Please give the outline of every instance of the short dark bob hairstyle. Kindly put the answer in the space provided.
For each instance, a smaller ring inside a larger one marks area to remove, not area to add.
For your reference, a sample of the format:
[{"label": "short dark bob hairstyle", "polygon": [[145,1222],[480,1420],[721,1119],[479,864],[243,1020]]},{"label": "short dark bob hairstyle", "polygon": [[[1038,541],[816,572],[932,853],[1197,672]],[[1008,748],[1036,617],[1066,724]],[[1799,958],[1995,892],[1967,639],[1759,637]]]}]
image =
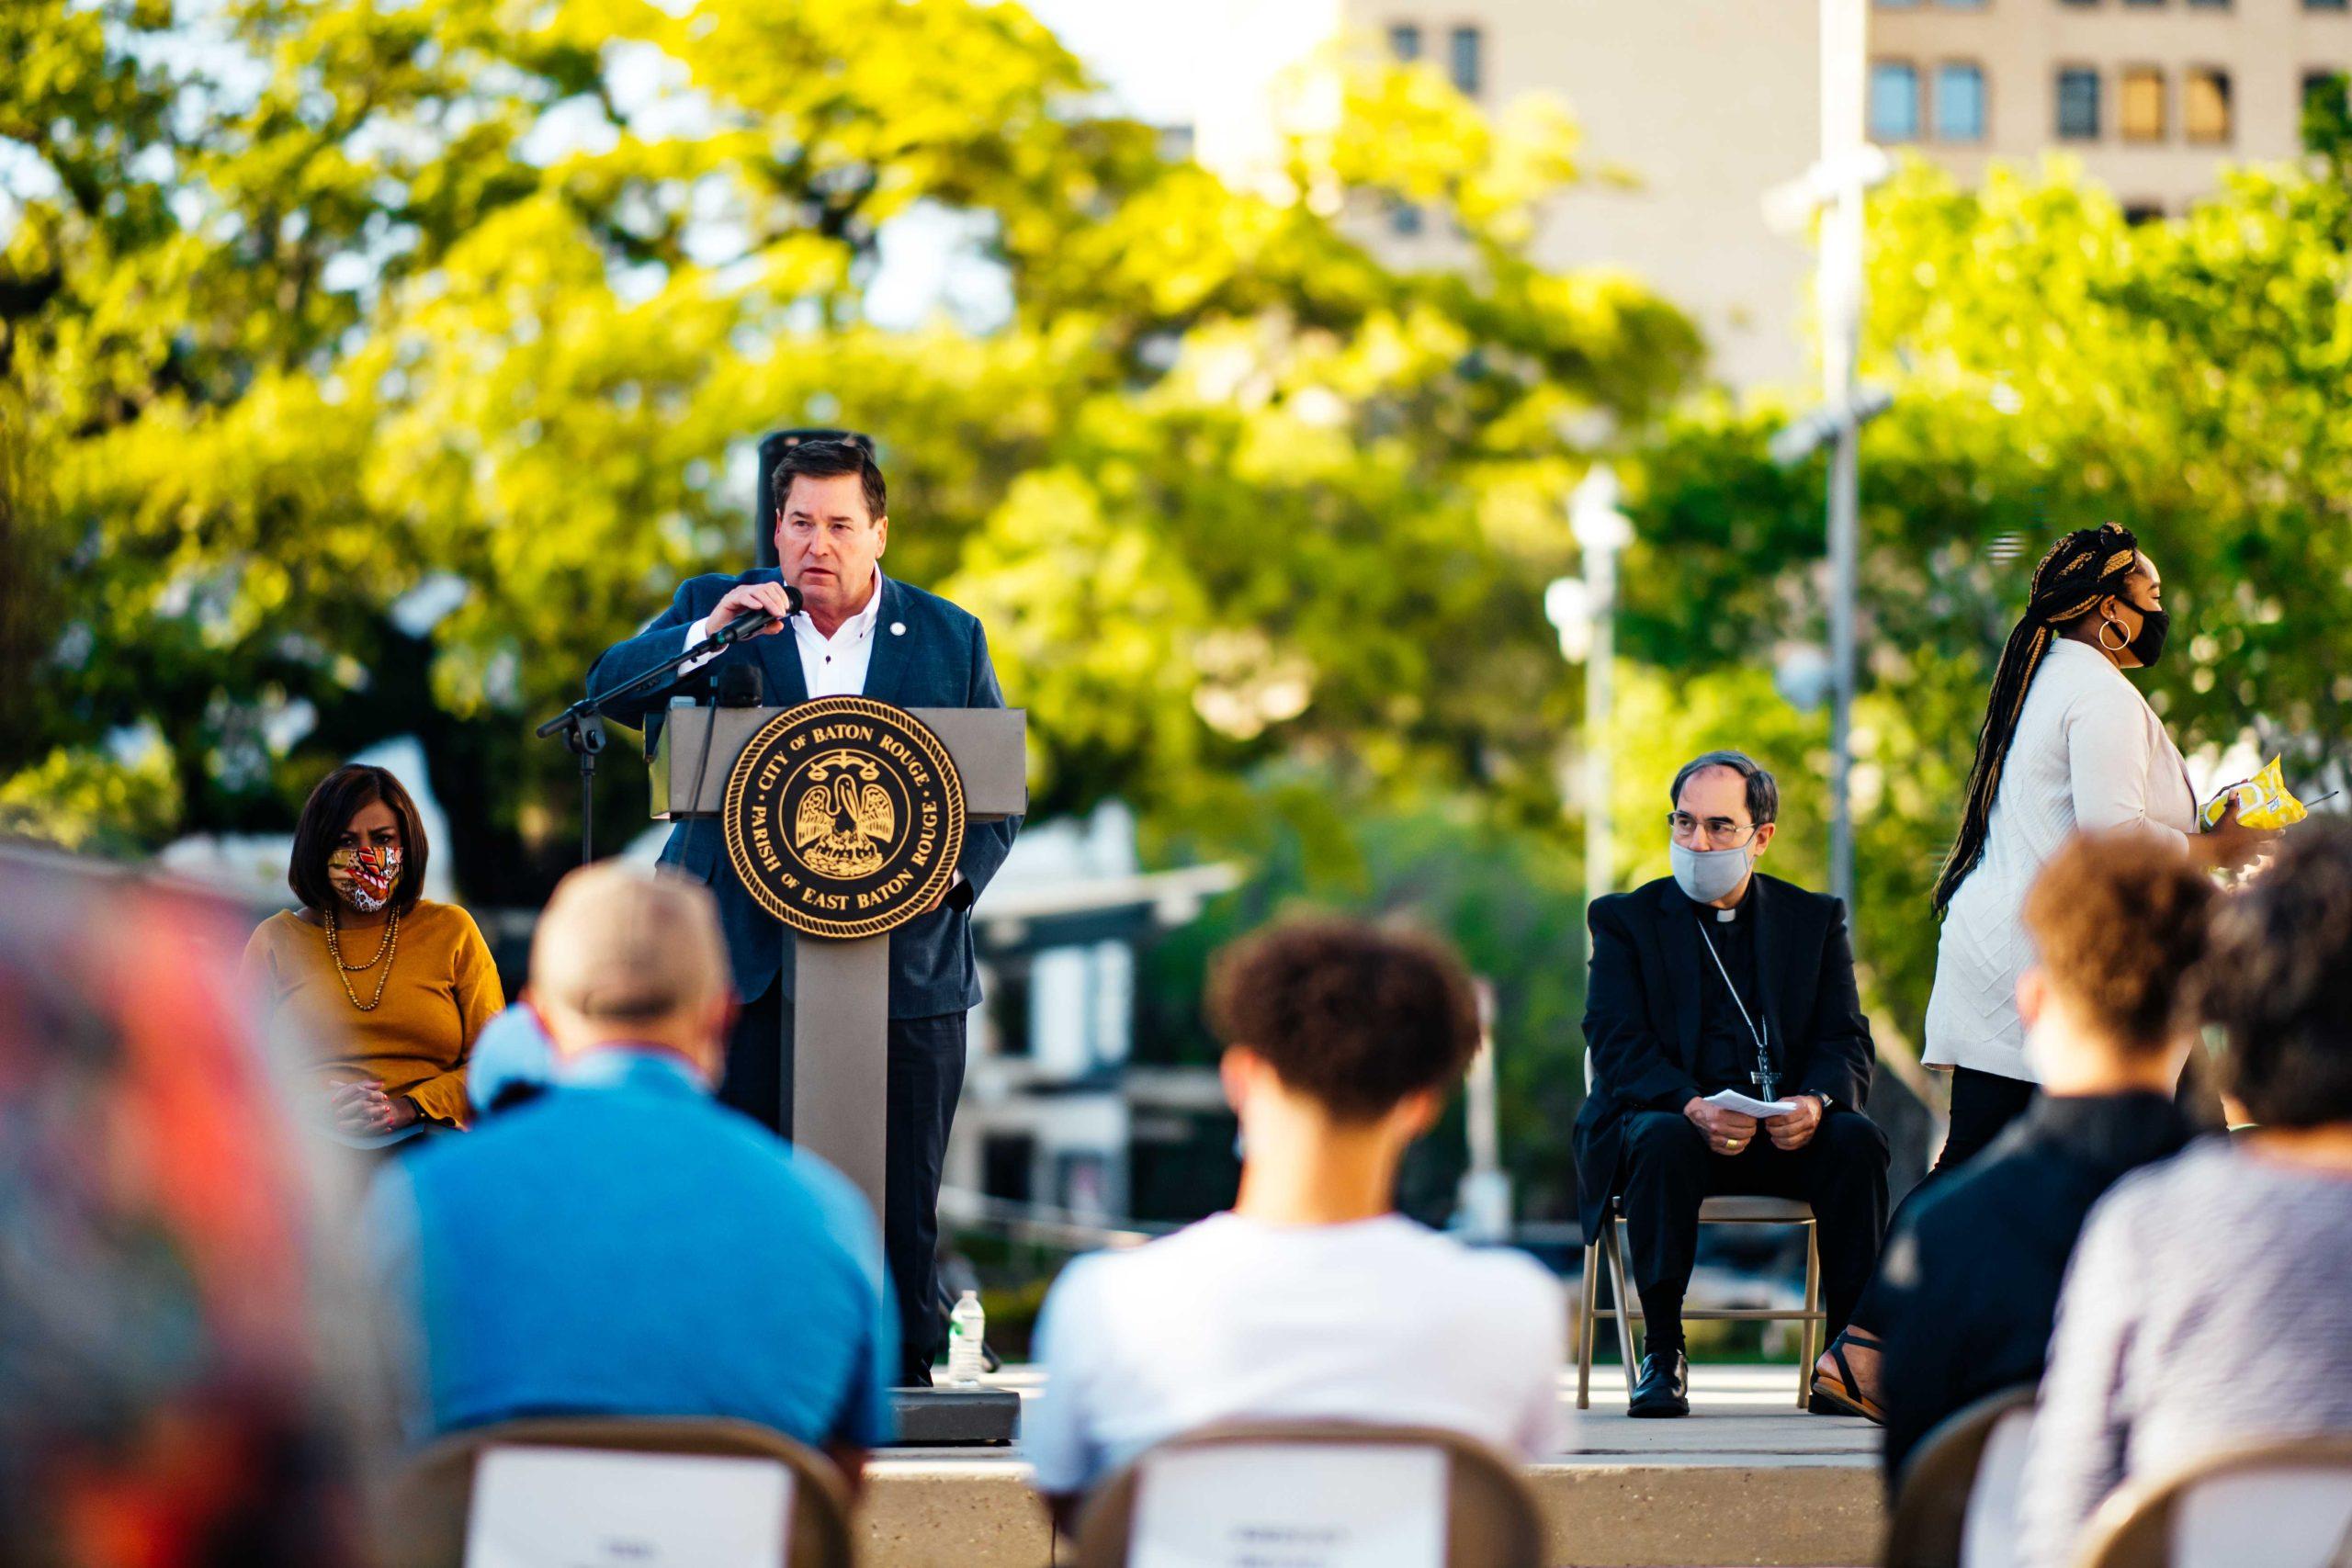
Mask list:
[{"label": "short dark bob hairstyle", "polygon": [[336,906],[337,898],[327,872],[339,838],[354,816],[369,804],[380,802],[390,809],[399,826],[402,856],[401,872],[392,892],[390,908],[403,915],[413,910],[423,893],[430,847],[414,803],[394,774],[382,767],[354,763],[339,767],[320,782],[306,801],[296,828],[288,876],[288,886],[303,905],[322,914]]},{"label": "short dark bob hairstyle", "polygon": [[2269,867],[2236,896],[2219,900],[2208,957],[2199,976],[2205,1016],[2225,1034],[2222,1083],[2261,1124],[2304,1127],[2352,1121],[2352,823],[2321,817],[2285,832]]},{"label": "short dark bob hairstyle", "polygon": [[1328,916],[1286,919],[1226,947],[1214,961],[1207,1000],[1210,1027],[1223,1043],[1248,1047],[1267,1061],[1285,1086],[1317,1101],[1339,1122],[1356,1123],[1377,1120],[1410,1093],[1451,1090],[1476,1052],[1479,1037],[1476,1004],[1470,978],[1451,949],[1428,937]]}]

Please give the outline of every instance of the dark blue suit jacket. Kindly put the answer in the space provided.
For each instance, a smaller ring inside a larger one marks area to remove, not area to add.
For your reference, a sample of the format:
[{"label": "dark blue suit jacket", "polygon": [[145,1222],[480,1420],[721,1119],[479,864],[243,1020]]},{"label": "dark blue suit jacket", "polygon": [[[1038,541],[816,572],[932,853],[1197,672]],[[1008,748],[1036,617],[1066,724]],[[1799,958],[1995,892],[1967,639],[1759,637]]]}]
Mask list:
[{"label": "dark blue suit jacket", "polygon": [[[885,576],[864,696],[904,707],[1005,707],[978,619],[943,599]],[[709,884],[717,897],[739,995],[754,999],[779,976],[786,998],[794,996],[794,947],[790,933],[746,892],[725,854],[722,826],[716,818],[679,822],[662,852],[662,861]],[[890,1017],[907,1019],[963,1011],[981,1001],[966,897],[952,894],[943,908],[902,924],[890,934]],[[736,576],[707,574],[682,583],[670,607],[639,635],[608,648],[588,673],[591,696],[615,689],[683,652],[686,627],[707,617],[728,591],[741,584],[781,581],[778,570],[764,567]],[[731,647],[695,676],[713,675],[723,661],[751,662],[762,671],[764,704],[785,707],[808,700],[808,692],[793,635],[788,629]],[[969,825],[957,867],[976,897],[1002,863],[1022,819]],[[659,687],[607,710],[616,722],[640,727],[666,707],[674,688]]]}]

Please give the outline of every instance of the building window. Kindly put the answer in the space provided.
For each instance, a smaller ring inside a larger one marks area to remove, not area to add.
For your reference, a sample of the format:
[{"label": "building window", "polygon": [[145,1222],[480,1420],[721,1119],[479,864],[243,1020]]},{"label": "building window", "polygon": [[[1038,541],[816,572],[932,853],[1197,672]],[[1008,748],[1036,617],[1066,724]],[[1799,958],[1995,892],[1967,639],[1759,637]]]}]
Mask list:
[{"label": "building window", "polygon": [[2165,210],[2161,203],[2148,200],[2124,202],[2122,209],[2123,217],[2128,224],[2137,226],[2161,221],[2165,216]]},{"label": "building window", "polygon": [[1968,9],[1984,8],[1989,0],[1940,0],[1940,4],[1946,8],[1963,8]]},{"label": "building window", "polygon": [[981,1157],[981,1191],[987,1196],[1019,1202],[1029,1202],[1034,1196],[1035,1137],[1024,1134],[990,1134],[983,1139]]},{"label": "building window", "polygon": [[2226,144],[2232,138],[2231,85],[2227,71],[2210,67],[2192,67],[2187,73],[2184,84],[2184,130],[2187,140],[2195,145]]},{"label": "building window", "polygon": [[1870,81],[1869,106],[1869,130],[1872,139],[1886,141],[1914,141],[1918,137],[1920,119],[1920,93],[1917,69],[1909,63],[1883,62],[1872,64]]},{"label": "building window", "polygon": [[2165,0],[2122,0],[2125,5],[2132,7],[2149,8],[2160,6],[2165,4]]},{"label": "building window", "polygon": [[1030,962],[1024,957],[1001,962],[995,966],[986,998],[996,1055],[1008,1057],[1029,1057],[1033,1053],[1033,980]]},{"label": "building window", "polygon": [[1481,93],[1483,81],[1483,44],[1481,28],[1464,25],[1452,29],[1449,40],[1449,68],[1453,85],[1462,94],[1474,96]]},{"label": "building window", "polygon": [[2302,75],[2300,102],[2307,115],[2315,108],[2324,110],[2340,106],[2352,107],[2352,77],[2342,72],[2324,69],[2307,70]]},{"label": "building window", "polygon": [[2145,143],[2163,141],[2165,134],[2165,86],[2162,72],[2154,67],[2126,67],[2122,73],[2120,93],[2120,134],[2126,142]]},{"label": "building window", "polygon": [[1952,142],[1972,142],[1983,141],[1986,134],[1985,89],[1983,68],[1972,62],[1947,62],[1937,67],[1932,100],[1937,139]]},{"label": "building window", "polygon": [[2303,7],[2307,10],[2335,10],[2339,11],[2352,8],[2352,0],[2303,0]]},{"label": "building window", "polygon": [[2101,134],[2100,80],[2096,71],[2083,68],[2068,68],[2059,71],[2057,84],[2057,135],[2064,140],[2097,140]]},{"label": "building window", "polygon": [[2233,0],[2188,0],[2188,5],[2193,8],[2204,8],[2229,9],[2233,4]]},{"label": "building window", "polygon": [[1392,57],[1400,63],[1411,63],[1421,58],[1421,32],[1418,25],[1407,24],[1393,24],[1388,29],[1388,41]]},{"label": "building window", "polygon": [[1388,223],[1392,232],[1401,237],[1409,237],[1420,234],[1425,226],[1421,209],[1417,205],[1401,201],[1392,201],[1388,209]]},{"label": "building window", "polygon": [[1912,8],[1918,4],[1920,0],[1872,0],[1879,8]]}]

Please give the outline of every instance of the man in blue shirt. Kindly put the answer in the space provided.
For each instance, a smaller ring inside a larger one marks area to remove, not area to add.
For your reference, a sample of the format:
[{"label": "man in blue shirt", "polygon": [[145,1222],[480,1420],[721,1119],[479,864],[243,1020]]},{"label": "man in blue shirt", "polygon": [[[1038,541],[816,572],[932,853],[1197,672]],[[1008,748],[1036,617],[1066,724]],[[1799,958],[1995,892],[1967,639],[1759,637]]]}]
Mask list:
[{"label": "man in blue shirt", "polygon": [[892,1436],[888,1387],[897,1361],[895,1322],[874,1217],[846,1179],[709,1098],[723,1062],[733,1003],[712,895],[686,880],[608,863],[572,873],[559,887],[537,926],[528,993],[556,1048],[556,1084],[536,1100],[383,1168],[370,1203],[379,1286],[415,1373],[405,1415],[415,1438],[531,1415],[728,1416],[755,1422],[831,1452],[854,1482],[865,1450]]}]

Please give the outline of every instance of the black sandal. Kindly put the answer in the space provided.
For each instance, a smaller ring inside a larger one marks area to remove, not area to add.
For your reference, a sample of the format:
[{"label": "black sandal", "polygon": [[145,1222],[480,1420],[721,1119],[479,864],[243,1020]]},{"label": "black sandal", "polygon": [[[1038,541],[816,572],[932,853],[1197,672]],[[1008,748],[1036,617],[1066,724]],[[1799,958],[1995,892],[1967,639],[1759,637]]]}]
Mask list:
[{"label": "black sandal", "polygon": [[1847,1345],[1884,1352],[1883,1342],[1849,1325],[1827,1348],[1826,1353],[1838,1371],[1835,1378],[1816,1371],[1812,1382],[1807,1409],[1811,1413],[1858,1416],[1883,1427],[1886,1424],[1884,1411],[1860,1393],[1860,1384],[1845,1357]]}]

